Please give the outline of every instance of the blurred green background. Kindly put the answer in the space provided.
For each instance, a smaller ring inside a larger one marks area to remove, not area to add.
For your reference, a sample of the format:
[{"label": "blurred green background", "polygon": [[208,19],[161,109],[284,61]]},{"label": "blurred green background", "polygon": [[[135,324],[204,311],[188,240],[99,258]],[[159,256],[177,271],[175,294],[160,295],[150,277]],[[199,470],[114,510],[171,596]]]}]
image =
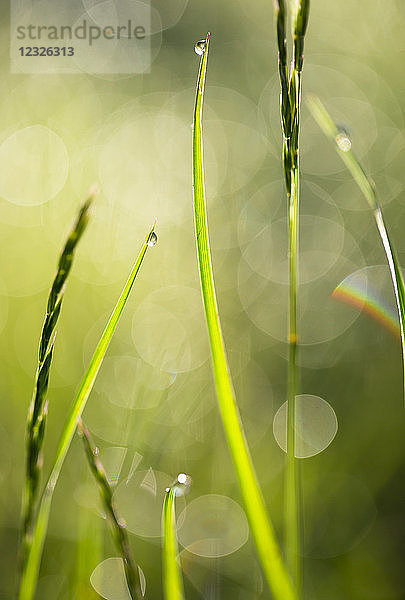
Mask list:
[{"label": "blurred green background", "polygon": [[[151,0],[160,15],[163,29],[152,36],[152,72],[133,76],[51,75],[9,75],[9,10],[2,4],[0,100],[0,389],[2,405],[0,432],[0,598],[12,599],[16,585],[18,532],[24,461],[24,428],[36,365],[36,353],[47,296],[59,252],[73,218],[91,183],[98,182],[101,190],[69,280],[57,337],[49,395],[50,407],[45,452],[46,472],[74,393],[138,249],[154,219],[158,218],[158,243],[148,255],[85,412],[85,420],[94,437],[116,493],[117,506],[129,526],[134,554],[147,579],[147,598],[161,598],[160,515],[163,491],[181,470],[194,478],[189,495],[178,503],[179,532],[187,598],[254,600],[269,598],[248,532],[235,475],[225,442],[212,383],[194,247],[191,176],[191,126],[198,59],[192,47],[210,29],[212,36],[205,107],[205,160],[210,223],[218,297],[235,386],[254,461],[280,541],[282,536],[284,454],[273,436],[273,419],[286,394],[287,214],[280,162],[279,88],[271,0],[242,1]],[[304,437],[315,455],[302,460],[304,519],[305,594],[309,600],[405,599],[404,557],[405,531],[405,420],[400,353],[394,305],[384,254],[365,200],[304,106],[302,133],[302,199],[300,287],[301,393],[325,399],[304,401]],[[405,6],[402,0],[312,0],[305,56],[304,91],[318,94],[337,121],[350,133],[355,151],[375,179],[394,246],[405,263],[405,132],[404,109]],[[37,598],[41,600],[98,599],[97,588],[110,600],[125,600],[118,568],[113,547],[81,445],[75,439],[55,495]],[[331,294],[344,279],[342,295]],[[275,430],[282,438],[282,425],[276,419]]]}]

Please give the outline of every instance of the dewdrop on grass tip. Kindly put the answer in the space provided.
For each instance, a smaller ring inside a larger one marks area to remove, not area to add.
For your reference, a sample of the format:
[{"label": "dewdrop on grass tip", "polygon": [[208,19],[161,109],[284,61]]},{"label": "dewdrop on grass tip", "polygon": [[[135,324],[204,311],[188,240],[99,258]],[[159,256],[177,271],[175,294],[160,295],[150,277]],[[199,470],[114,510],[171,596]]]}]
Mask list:
[{"label": "dewdrop on grass tip", "polygon": [[206,46],[206,40],[205,38],[196,42],[195,47],[194,45],[194,50],[197,55],[201,56],[204,54]]},{"label": "dewdrop on grass tip", "polygon": [[157,242],[157,238],[158,240],[156,233],[153,231],[150,235],[147,242],[148,247],[153,247]]},{"label": "dewdrop on grass tip", "polygon": [[185,473],[179,473],[178,477],[177,478],[178,483],[183,484],[187,483],[188,477]]}]

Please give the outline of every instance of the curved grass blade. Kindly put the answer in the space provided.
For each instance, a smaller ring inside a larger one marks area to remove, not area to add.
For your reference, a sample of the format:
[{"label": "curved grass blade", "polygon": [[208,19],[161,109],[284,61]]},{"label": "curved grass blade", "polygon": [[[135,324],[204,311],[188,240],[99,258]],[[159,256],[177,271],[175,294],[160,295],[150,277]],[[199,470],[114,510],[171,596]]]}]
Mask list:
[{"label": "curved grass blade", "polygon": [[384,220],[381,207],[379,203],[374,183],[366,173],[359,160],[352,149],[352,144],[346,132],[342,132],[338,127],[318,97],[308,96],[307,101],[310,111],[320,127],[328,138],[332,141],[338,153],[366,199],[373,213],[386,256],[392,281],[398,313],[400,327],[403,369],[403,392],[405,400],[405,285],[399,262],[392,244],[390,240]]},{"label": "curved grass blade", "polygon": [[87,458],[90,469],[98,485],[100,494],[104,508],[110,520],[112,533],[116,547],[120,553],[123,560],[126,579],[128,587],[132,600],[142,600],[143,596],[139,570],[133,559],[125,524],[118,516],[113,500],[113,493],[108,481],[104,468],[98,457],[98,450],[94,445],[88,430],[80,417],[78,420],[78,432],[83,441],[85,453]]},{"label": "curved grass blade", "polygon": [[19,593],[19,600],[31,600],[34,596],[37,582],[42,551],[47,529],[53,493],[57,482],[66,456],[76,429],[77,422],[84,409],[107,350],[127,301],[137,275],[149,246],[156,242],[155,223],[147,236],[119,298],[101,337],[77,393],[65,424],[50,474],[40,502],[38,514],[24,570],[22,574]]},{"label": "curved grass blade", "polygon": [[43,462],[42,455],[48,407],[47,395],[57,323],[60,313],[64,296],[66,282],[72,266],[76,247],[87,226],[90,207],[96,193],[96,189],[92,188],[80,210],[59,259],[57,270],[50,292],[39,345],[38,362],[33,393],[28,412],[26,442],[26,467],[25,486],[23,496],[22,513],[21,561],[24,566],[27,549],[30,543],[31,530],[35,519],[35,511],[38,494]]},{"label": "curved grass blade", "polygon": [[[179,556],[176,529],[175,506],[175,498],[181,488],[179,487],[180,475],[178,481],[168,489],[167,487],[163,505],[162,518],[163,552],[162,559],[164,596],[166,600],[184,600],[183,582],[181,568],[179,561]],[[186,482],[188,477],[184,476]]]},{"label": "curved grass blade", "polygon": [[199,272],[203,300],[210,344],[216,389],[224,428],[238,478],[246,512],[262,566],[269,586],[276,600],[297,600],[297,595],[284,564],[274,530],[269,518],[253,465],[241,421],[231,377],[220,322],[216,297],[209,238],[204,180],[203,154],[202,112],[210,37],[208,33],[206,38],[204,51],[201,57],[196,92],[194,116],[193,151],[193,180],[195,231]]}]

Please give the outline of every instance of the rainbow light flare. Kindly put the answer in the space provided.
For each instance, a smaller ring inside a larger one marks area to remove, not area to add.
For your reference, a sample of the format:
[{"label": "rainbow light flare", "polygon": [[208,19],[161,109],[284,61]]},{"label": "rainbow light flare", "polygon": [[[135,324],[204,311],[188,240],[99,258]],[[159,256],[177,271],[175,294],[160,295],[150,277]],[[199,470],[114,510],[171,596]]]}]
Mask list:
[{"label": "rainbow light flare", "polygon": [[392,305],[387,302],[381,297],[381,293],[373,287],[371,282],[362,269],[353,273],[343,280],[335,289],[332,293],[331,297],[352,306],[360,309],[366,314],[380,324],[398,339],[400,339],[400,330],[398,318],[393,299],[392,300]]}]

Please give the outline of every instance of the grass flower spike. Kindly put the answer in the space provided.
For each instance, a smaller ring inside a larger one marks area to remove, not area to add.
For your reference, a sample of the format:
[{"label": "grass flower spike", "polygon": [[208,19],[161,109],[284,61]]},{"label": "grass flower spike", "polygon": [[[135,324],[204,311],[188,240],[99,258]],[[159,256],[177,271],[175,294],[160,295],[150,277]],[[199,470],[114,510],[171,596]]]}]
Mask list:
[{"label": "grass flower spike", "polygon": [[43,324],[38,353],[38,365],[36,373],[33,396],[29,407],[27,425],[26,462],[26,474],[22,514],[22,544],[21,555],[22,565],[24,565],[27,550],[29,546],[35,514],[42,467],[42,453],[48,408],[47,394],[56,332],[56,327],[60,313],[64,296],[66,282],[72,266],[76,247],[87,225],[90,206],[97,190],[93,189],[89,193],[87,199],[81,208],[60,257],[56,275],[49,295],[44,323]]},{"label": "grass flower spike", "polygon": [[309,0],[297,0],[293,24],[293,54],[290,72],[287,65],[286,15],[286,3],[282,0],[275,0],[275,11],[278,47],[278,58],[281,92],[281,119],[283,138],[283,167],[287,194],[289,218],[289,299],[288,332],[289,354],[288,365],[287,418],[287,461],[285,487],[285,536],[286,558],[289,569],[299,592],[301,588],[301,521],[299,465],[295,456],[295,409],[296,397],[299,392],[299,376],[297,360],[298,344],[297,309],[299,238],[300,176],[300,162],[299,145],[301,102],[302,72],[304,56],[304,43],[309,17]]}]

